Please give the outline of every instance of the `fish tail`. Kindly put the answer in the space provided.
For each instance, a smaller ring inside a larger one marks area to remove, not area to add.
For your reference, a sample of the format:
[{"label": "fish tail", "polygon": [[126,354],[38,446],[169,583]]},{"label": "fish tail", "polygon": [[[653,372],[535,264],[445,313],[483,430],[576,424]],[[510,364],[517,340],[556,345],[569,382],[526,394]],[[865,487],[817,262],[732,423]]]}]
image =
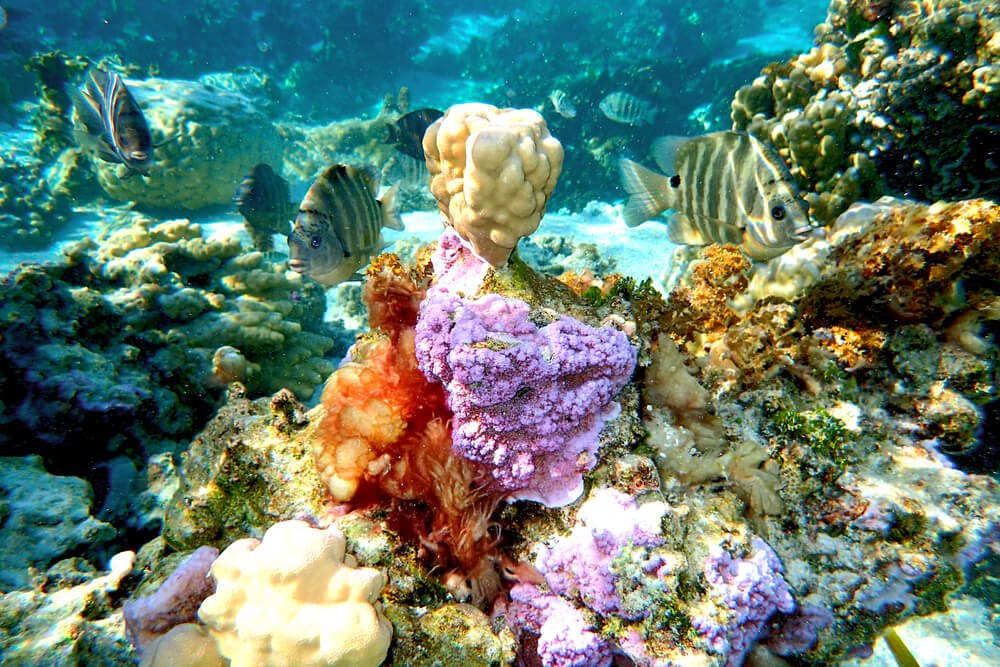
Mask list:
[{"label": "fish tail", "polygon": [[402,231],[404,226],[398,214],[397,207],[397,199],[399,188],[398,182],[384,192],[379,199],[380,208],[382,219],[382,226],[393,230]]},{"label": "fish tail", "polygon": [[644,167],[636,162],[623,158],[619,165],[623,187],[629,196],[624,208],[624,220],[629,227],[633,227],[658,215],[668,208],[673,208],[673,200],[669,178]]}]

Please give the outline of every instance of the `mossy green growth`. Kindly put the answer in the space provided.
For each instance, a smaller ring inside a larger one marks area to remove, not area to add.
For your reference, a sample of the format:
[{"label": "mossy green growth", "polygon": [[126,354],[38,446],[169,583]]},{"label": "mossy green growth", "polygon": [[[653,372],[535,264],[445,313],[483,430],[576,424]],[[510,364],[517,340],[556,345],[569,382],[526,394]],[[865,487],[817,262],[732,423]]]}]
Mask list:
[{"label": "mossy green growth", "polygon": [[927,520],[925,515],[920,512],[898,512],[895,517],[888,534],[889,539],[895,542],[902,542],[918,536],[923,533],[927,525]]},{"label": "mossy green growth", "polygon": [[786,439],[800,441],[808,444],[816,454],[825,457],[841,467],[848,465],[846,446],[849,441],[849,433],[843,422],[822,408],[817,410],[800,412],[793,409],[778,409],[772,416],[772,423],[775,434]]}]

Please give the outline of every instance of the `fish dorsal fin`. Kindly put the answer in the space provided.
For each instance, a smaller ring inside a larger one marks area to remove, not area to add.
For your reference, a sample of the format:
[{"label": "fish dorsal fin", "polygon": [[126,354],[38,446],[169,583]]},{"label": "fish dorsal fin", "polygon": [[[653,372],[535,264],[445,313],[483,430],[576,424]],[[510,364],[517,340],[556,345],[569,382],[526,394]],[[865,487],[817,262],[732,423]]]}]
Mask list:
[{"label": "fish dorsal fin", "polygon": [[398,214],[397,207],[397,199],[399,188],[398,182],[383,192],[379,198],[378,201],[382,217],[382,226],[394,230],[400,231],[404,230],[404,226]]},{"label": "fish dorsal fin", "polygon": [[679,136],[664,136],[655,139],[651,147],[651,153],[658,167],[666,174],[674,174],[678,173],[676,162],[677,152],[681,146],[691,140],[691,137]]}]

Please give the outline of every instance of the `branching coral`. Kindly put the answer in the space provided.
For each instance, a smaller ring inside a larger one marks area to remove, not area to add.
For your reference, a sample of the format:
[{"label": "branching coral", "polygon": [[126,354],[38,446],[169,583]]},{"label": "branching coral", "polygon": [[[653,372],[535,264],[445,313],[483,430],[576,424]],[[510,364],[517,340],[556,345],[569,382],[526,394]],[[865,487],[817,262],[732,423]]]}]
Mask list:
[{"label": "branching coral", "polygon": [[543,118],[533,110],[498,109],[487,104],[460,104],[450,108],[444,116],[429,127],[424,137],[424,147],[431,176],[431,189],[446,220],[467,241],[480,256],[495,267],[505,263],[520,237],[529,235],[537,229],[562,168],[563,150],[560,142],[550,135]]}]

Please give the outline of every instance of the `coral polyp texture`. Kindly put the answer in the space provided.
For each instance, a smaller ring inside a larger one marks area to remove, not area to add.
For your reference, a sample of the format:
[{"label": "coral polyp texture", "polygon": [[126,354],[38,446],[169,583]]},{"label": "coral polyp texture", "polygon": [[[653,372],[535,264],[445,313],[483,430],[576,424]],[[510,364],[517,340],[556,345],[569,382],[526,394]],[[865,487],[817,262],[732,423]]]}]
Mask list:
[{"label": "coral polyp texture", "polygon": [[430,126],[424,136],[423,144],[431,177],[431,190],[445,219],[473,248],[477,254],[494,266],[503,265],[521,237],[529,235],[537,229],[562,169],[563,149],[559,141],[551,136],[542,116],[531,109],[499,109],[488,104],[469,103],[451,106],[444,116]]},{"label": "coral polyp texture", "polygon": [[239,540],[228,547],[212,565],[211,572],[217,590],[200,605],[198,616],[216,640],[220,654],[234,667],[248,667],[265,664],[291,664],[309,666],[349,665],[359,667],[375,667],[385,660],[392,634],[392,627],[381,612],[377,600],[385,581],[378,569],[356,567],[353,557],[347,554],[344,536],[336,529],[318,530],[301,521],[283,521],[269,528],[261,540],[250,538]]},{"label": "coral polyp texture", "polygon": [[[829,223],[855,201],[885,193],[928,200],[995,195],[1000,189],[993,150],[982,148],[996,143],[997,86],[993,84],[998,50],[996,35],[1000,19],[995,3],[934,0],[930,2],[860,3],[837,0],[830,5],[826,23],[817,28],[818,46],[788,62],[769,65],[758,79],[738,91],[732,105],[733,127],[773,142],[807,192],[813,218]],[[883,9],[874,13],[863,8],[878,3]]]},{"label": "coral polyp texture", "polygon": [[532,309],[526,302],[491,294],[470,300],[442,291],[433,291],[422,304],[416,331],[416,350],[421,369],[446,387],[449,407],[454,415],[454,450],[488,471],[487,487],[510,498],[534,500],[553,507],[572,503],[583,490],[583,474],[595,466],[600,430],[620,409],[614,398],[634,371],[636,354],[625,334],[611,327],[594,328],[565,315],[541,326],[532,321]]}]

